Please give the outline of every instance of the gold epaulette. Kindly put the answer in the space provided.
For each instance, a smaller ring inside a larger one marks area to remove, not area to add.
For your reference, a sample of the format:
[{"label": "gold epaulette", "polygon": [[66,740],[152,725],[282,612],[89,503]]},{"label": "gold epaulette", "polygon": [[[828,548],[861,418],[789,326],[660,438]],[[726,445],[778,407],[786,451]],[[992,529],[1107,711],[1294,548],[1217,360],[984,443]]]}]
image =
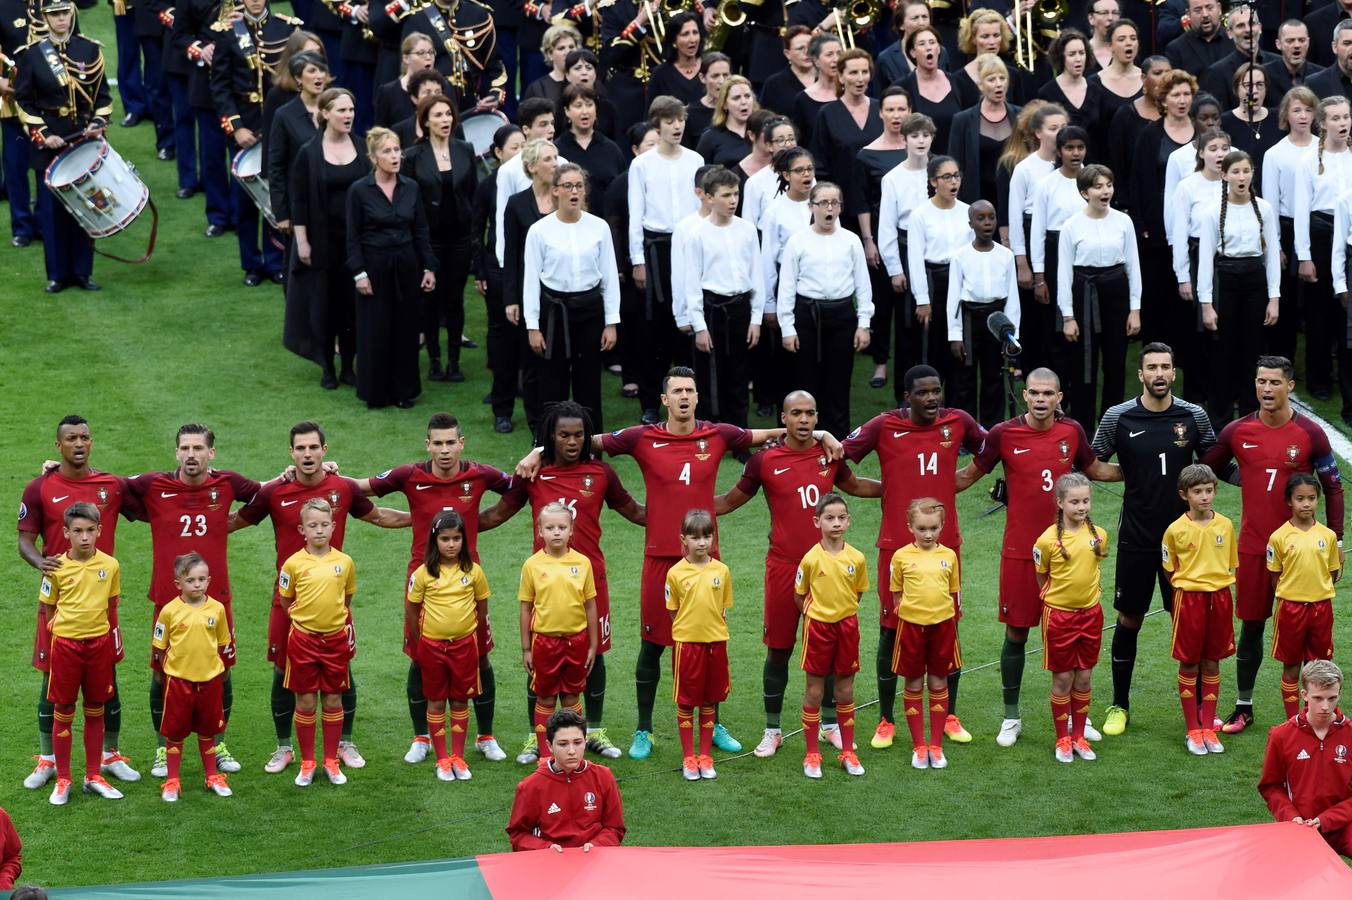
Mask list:
[{"label": "gold epaulette", "polygon": [[217,21],[212,23],[209,27],[211,31],[223,33],[231,31],[232,29],[231,23],[227,21]]},{"label": "gold epaulette", "polygon": [[485,3],[480,0],[468,0],[472,5],[479,6],[491,15],[493,11],[491,5]]},{"label": "gold epaulette", "polygon": [[273,17],[281,20],[286,23],[295,27],[300,27],[305,24],[303,20],[299,18],[274,12],[272,15]]}]

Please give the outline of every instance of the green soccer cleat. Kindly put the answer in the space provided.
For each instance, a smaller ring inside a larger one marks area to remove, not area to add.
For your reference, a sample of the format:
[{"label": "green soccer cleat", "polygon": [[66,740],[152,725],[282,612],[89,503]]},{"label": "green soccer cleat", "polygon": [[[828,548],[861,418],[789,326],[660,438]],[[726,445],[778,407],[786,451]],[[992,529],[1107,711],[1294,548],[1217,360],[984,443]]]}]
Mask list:
[{"label": "green soccer cleat", "polygon": [[539,760],[539,747],[538,742],[534,735],[530,735],[523,742],[516,758],[517,762],[522,765],[535,765]]},{"label": "green soccer cleat", "polygon": [[743,747],[741,743],[735,739],[725,727],[720,723],[716,723],[714,728],[713,739],[714,746],[726,753],[738,753],[742,751]]},{"label": "green soccer cleat", "polygon": [[1129,719],[1129,713],[1127,709],[1114,705],[1107,708],[1102,733],[1109,736],[1120,736],[1125,732]]},{"label": "green soccer cleat", "polygon": [[633,741],[628,751],[629,758],[636,760],[643,760],[649,758],[652,752],[654,743],[651,732],[638,729],[634,734]]},{"label": "green soccer cleat", "polygon": [[223,741],[217,743],[214,750],[216,758],[217,770],[223,773],[234,773],[240,771],[241,765],[233,756],[228,749]]},{"label": "green soccer cleat", "polygon": [[155,753],[151,771],[153,777],[164,778],[168,776],[167,757],[167,749],[164,747],[157,747]]},{"label": "green soccer cleat", "polygon": [[615,759],[621,757],[622,751],[613,744],[604,728],[592,729],[587,733],[586,744],[587,750],[608,759]]}]

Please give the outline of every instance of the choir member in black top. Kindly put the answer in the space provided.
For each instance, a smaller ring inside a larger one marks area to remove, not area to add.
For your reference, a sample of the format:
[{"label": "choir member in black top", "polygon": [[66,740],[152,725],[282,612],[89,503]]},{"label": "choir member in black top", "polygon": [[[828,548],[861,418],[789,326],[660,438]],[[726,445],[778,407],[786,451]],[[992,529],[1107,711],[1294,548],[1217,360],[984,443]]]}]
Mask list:
[{"label": "choir member in black top", "polygon": [[[867,95],[873,76],[873,59],[867,51],[856,48],[841,54],[838,63],[842,86],[840,98],[823,106],[813,127],[812,141],[808,145],[822,170],[822,179],[848,188],[853,182],[852,171],[860,149],[882,133],[883,127],[878,102]],[[853,215],[845,220],[849,227],[857,224]]]},{"label": "choir member in black top", "polygon": [[1009,73],[1003,61],[993,54],[984,54],[978,58],[977,76],[981,99],[971,107],[953,117],[947,152],[958,162],[960,171],[967,173],[961,184],[959,199],[969,204],[981,198],[996,204],[998,163],[1021,109],[1007,100]]},{"label": "choir member in black top", "polygon": [[1054,41],[1048,53],[1057,75],[1038,90],[1037,96],[1060,105],[1067,111],[1071,124],[1084,128],[1091,134],[1090,159],[1102,158],[1103,149],[1094,142],[1094,130],[1100,121],[1102,101],[1097,84],[1084,76],[1090,55],[1088,39],[1080,31],[1065,29]]},{"label": "choir member in black top", "polygon": [[647,86],[648,103],[654,98],[665,95],[674,96],[686,103],[695,102],[704,92],[704,87],[699,78],[704,41],[704,36],[699,17],[695,13],[686,11],[671,17],[667,22],[664,43],[665,61],[652,70]]},{"label": "choir member in black top", "polygon": [[545,31],[539,47],[550,67],[544,75],[525,87],[520,98],[543,97],[554,103],[556,108],[560,105],[563,89],[566,84],[565,64],[569,54],[578,49],[581,43],[578,31],[570,24],[552,25]]},{"label": "choir member in black top", "polygon": [[[504,259],[503,270],[505,313],[521,352],[520,361],[524,363],[530,351],[527,346],[522,305],[526,237],[532,225],[554,211],[553,177],[557,162],[557,150],[551,141],[535,139],[527,142],[522,151],[523,171],[531,177],[530,186],[512,196],[507,202],[504,217]],[[539,406],[533,366],[520,365],[524,409],[530,432],[534,434],[541,411]]]},{"label": "choir member in black top", "polygon": [[797,95],[811,86],[816,78],[815,68],[809,49],[812,39],[811,29],[803,25],[794,25],[787,29],[782,39],[784,56],[789,64],[766,79],[761,89],[760,102],[762,107],[786,116],[792,113]]},{"label": "choir member in black top", "polygon": [[1123,173],[1114,195],[1114,207],[1128,212],[1132,210],[1131,179],[1136,141],[1147,126],[1161,118],[1161,110],[1156,98],[1161,80],[1172,67],[1167,58],[1161,55],[1147,57],[1142,63],[1142,90],[1138,97],[1118,110],[1114,115],[1108,129],[1109,169]]},{"label": "choir member in black top", "polygon": [[419,71],[432,69],[435,59],[435,50],[430,38],[418,31],[404,38],[401,47],[400,77],[380,85],[376,90],[374,102],[374,124],[389,127],[413,116],[417,109],[412,97],[409,81]]},{"label": "choir member in black top", "polygon": [[983,55],[990,54],[1001,56],[1007,53],[1012,43],[1012,32],[1001,14],[992,9],[977,9],[961,22],[959,34],[959,49],[969,58],[967,63],[952,72],[952,78],[958,89],[962,108],[967,109],[981,100],[980,79],[977,60]]},{"label": "choir member in black top", "polygon": [[698,77],[703,87],[703,92],[699,98],[686,104],[686,125],[681,145],[694,150],[703,134],[711,125],[718,98],[724,82],[731,76],[732,68],[731,59],[725,54],[715,51],[704,53],[701,59]]},{"label": "choir member in black top", "polygon": [[444,75],[432,67],[416,73],[408,79],[408,87],[409,115],[389,127],[400,140],[401,146],[411,146],[419,141],[422,137],[416,114],[418,104],[428,97],[441,95],[451,96],[449,85]]},{"label": "choir member in black top", "polygon": [[259,138],[265,145],[269,142],[275,116],[280,109],[298,96],[301,90],[298,75],[293,76],[290,63],[300,53],[316,55],[332,75],[332,69],[320,38],[312,32],[296,30],[288,38],[272,70],[274,74],[274,81],[267,91],[263,104],[263,124]]},{"label": "choir member in black top", "polygon": [[[1108,140],[1112,122],[1119,109],[1130,104],[1141,95],[1144,84],[1143,72],[1136,64],[1140,48],[1140,37],[1135,23],[1129,19],[1118,19],[1107,27],[1107,40],[1111,60],[1088,78],[1098,92],[1099,100],[1098,122],[1088,125],[1093,140],[1099,148],[1096,152],[1105,159],[1110,159],[1114,149]],[[1096,0],[1095,5],[1115,5],[1114,0]]]},{"label": "choir member in black top", "polygon": [[[596,93],[596,110],[593,128],[619,145],[623,139],[616,106],[607,94],[607,88],[598,82],[600,64],[595,54],[584,48],[570,53],[565,64],[565,73],[568,84],[589,88]],[[566,131],[569,126],[561,104],[559,105],[561,120],[556,123],[556,133]]]},{"label": "choir member in black top", "polygon": [[775,110],[790,115],[798,129],[800,143],[805,146],[810,144],[812,131],[821,108],[837,99],[840,94],[838,61],[843,49],[839,38],[830,33],[822,33],[813,37],[809,45],[809,53],[817,73],[815,81],[796,95],[791,110]]},{"label": "choir member in black top", "polygon": [[1231,88],[1233,96],[1237,98],[1236,107],[1223,113],[1220,127],[1231,136],[1231,148],[1249,153],[1253,167],[1253,193],[1263,195],[1262,164],[1267,151],[1284,137],[1278,123],[1278,115],[1266,106],[1267,88],[1267,74],[1264,67],[1243,63],[1234,72]]},{"label": "choir member in black top", "polygon": [[267,175],[271,205],[278,229],[283,232],[290,232],[290,206],[288,198],[288,173],[302,146],[317,134],[319,130],[315,120],[319,98],[331,80],[329,67],[317,52],[301,52],[292,57],[287,66],[293,82],[299,86],[299,93],[279,109],[273,119],[267,144]]},{"label": "choir member in black top", "polygon": [[611,182],[626,171],[627,161],[619,145],[597,129],[598,98],[594,90],[589,87],[569,84],[563,91],[563,111],[568,124],[556,140],[558,152],[566,159],[581,165],[588,174],[587,210],[603,219],[606,214],[606,194]]},{"label": "choir member in black top", "polygon": [[932,155],[947,155],[950,126],[954,117],[964,107],[957,86],[951,77],[939,68],[941,46],[938,30],[931,26],[925,26],[911,33],[904,48],[915,67],[900,83],[910,97],[912,110],[930,117],[935,122],[936,132]]},{"label": "choir member in black top", "polygon": [[1224,33],[1220,0],[1188,0],[1187,8],[1189,21],[1188,29],[1170,42],[1164,51],[1175,67],[1184,70],[1198,78],[1208,67],[1231,53],[1234,45]]},{"label": "choir member in black top", "polygon": [[751,136],[748,132],[747,122],[757,107],[751,83],[745,76],[735,75],[725,79],[718,93],[711,125],[698,140],[696,151],[708,163],[732,167],[752,150]]}]

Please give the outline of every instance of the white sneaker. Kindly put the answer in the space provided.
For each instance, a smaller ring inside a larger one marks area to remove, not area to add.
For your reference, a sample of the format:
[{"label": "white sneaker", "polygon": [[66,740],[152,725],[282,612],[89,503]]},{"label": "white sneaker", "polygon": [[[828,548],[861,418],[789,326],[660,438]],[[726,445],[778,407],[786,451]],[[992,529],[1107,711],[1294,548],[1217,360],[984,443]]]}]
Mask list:
[{"label": "white sneaker", "polygon": [[539,749],[537,739],[532,735],[525,739],[516,758],[517,764],[526,765],[533,765],[539,761]]},{"label": "white sneaker", "polygon": [[1204,739],[1199,731],[1193,732],[1188,732],[1185,738],[1185,747],[1190,754],[1198,756],[1204,756],[1208,754],[1208,749]]},{"label": "white sneaker", "polygon": [[507,758],[505,753],[492,735],[484,735],[476,738],[475,745],[475,749],[483,755],[486,760],[493,762],[503,761]]},{"label": "white sneaker", "polygon": [[330,783],[334,785],[342,785],[346,784],[348,780],[346,776],[342,771],[338,760],[334,759],[328,759],[324,761],[323,769]]},{"label": "white sneaker", "polygon": [[450,758],[448,757],[437,761],[435,768],[437,779],[444,782],[452,782],[456,780],[451,763]]},{"label": "white sneaker", "polygon": [[1056,742],[1054,751],[1055,759],[1060,763],[1069,764],[1074,762],[1075,754],[1072,741],[1068,737],[1060,739]]},{"label": "white sneaker", "polygon": [[808,754],[804,761],[803,770],[805,776],[814,779],[822,779],[821,761],[820,754]]},{"label": "white sneaker", "polygon": [[997,745],[1003,747],[1013,746],[1018,740],[1022,730],[1022,720],[1017,718],[1005,718],[1002,722],[996,738]]},{"label": "white sneaker", "polygon": [[169,780],[162,785],[161,792],[161,797],[164,802],[174,803],[180,799],[181,787],[179,780]]},{"label": "white sneaker", "polygon": [[701,779],[710,780],[716,779],[717,775],[711,756],[700,756],[698,759],[698,771]]},{"label": "white sneaker", "polygon": [[778,728],[766,728],[760,741],[753,751],[754,756],[761,758],[767,758],[773,756],[782,743],[782,730]]},{"label": "white sneaker", "polygon": [[913,768],[920,770],[929,769],[929,760],[927,747],[926,748],[914,749],[911,758],[911,764]]},{"label": "white sneaker", "polygon": [[1093,761],[1097,758],[1095,753],[1087,740],[1082,738],[1072,742],[1072,747],[1075,755],[1085,761]]},{"label": "white sneaker", "polygon": [[65,805],[68,803],[72,785],[70,781],[58,778],[55,786],[49,798],[49,804],[58,806]]},{"label": "white sneaker", "polygon": [[265,765],[265,772],[271,774],[276,774],[285,770],[294,761],[294,756],[292,748],[288,746],[278,746]]},{"label": "white sneaker", "polygon": [[840,761],[842,767],[850,776],[861,776],[865,774],[865,770],[855,754],[851,753],[842,753]]},{"label": "white sneaker", "polygon": [[830,743],[830,745],[838,751],[842,750],[842,739],[838,723],[824,724],[820,726],[819,735],[819,739]]},{"label": "white sneaker", "polygon": [[366,764],[366,761],[360,753],[352,741],[340,741],[338,749],[338,757],[344,765],[350,768],[357,769],[363,768]]},{"label": "white sneaker", "polygon": [[1203,729],[1203,736],[1206,749],[1210,753],[1225,753],[1224,745],[1220,742],[1214,730],[1207,730]]},{"label": "white sneaker", "polygon": [[1093,726],[1092,721],[1086,718],[1084,729],[1084,736],[1088,741],[1097,742],[1102,740],[1102,734]]},{"label": "white sneaker", "polygon": [[117,789],[113,787],[100,776],[92,778],[86,778],[83,785],[85,793],[93,793],[105,799],[114,800],[123,799],[124,795]]},{"label": "white sneaker", "polygon": [[430,737],[420,735],[415,737],[408,751],[405,755],[404,760],[406,763],[415,764],[423,762],[428,758],[431,748]]},{"label": "white sneaker", "polygon": [[220,773],[235,773],[240,771],[242,767],[238,760],[231,754],[224,741],[215,744],[214,751],[216,758],[217,771]]},{"label": "white sneaker", "polygon": [[104,751],[100,767],[100,772],[105,775],[111,775],[119,780],[129,782],[139,781],[141,777],[140,773],[129,766],[129,759],[114,750]]},{"label": "white sneaker", "polygon": [[947,768],[948,764],[947,758],[940,747],[931,747],[928,752],[930,765],[931,768],[941,770]]},{"label": "white sneaker", "polygon": [[28,789],[38,789],[46,785],[56,774],[55,756],[40,756],[33,771],[24,779],[23,786]]},{"label": "white sneaker", "polygon": [[207,778],[205,783],[206,789],[212,792],[217,796],[222,797],[232,797],[233,793],[226,780],[226,775],[218,773],[217,775]]},{"label": "white sneaker", "polygon": [[300,769],[293,782],[298,786],[305,787],[311,786],[317,766],[314,762],[301,761]]}]

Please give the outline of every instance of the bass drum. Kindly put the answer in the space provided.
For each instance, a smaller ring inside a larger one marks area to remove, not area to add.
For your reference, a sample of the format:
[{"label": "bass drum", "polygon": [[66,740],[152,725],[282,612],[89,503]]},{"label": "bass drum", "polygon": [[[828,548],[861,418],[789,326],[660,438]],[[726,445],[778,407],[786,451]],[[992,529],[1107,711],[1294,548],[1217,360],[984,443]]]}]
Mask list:
[{"label": "bass drum", "polygon": [[145,208],[149,200],[149,191],[132,166],[103,139],[98,138],[73,145],[56,156],[46,170],[44,179],[47,186],[91,238],[101,238],[117,233],[130,225]]},{"label": "bass drum", "polygon": [[486,176],[492,172],[492,161],[493,137],[498,129],[511,123],[503,113],[496,111],[488,111],[463,117],[460,124],[464,140],[473,146],[481,178]]},{"label": "bass drum", "polygon": [[260,141],[241,151],[234,157],[231,167],[231,175],[244,189],[270,225],[276,228],[277,223],[272,210],[268,182],[262,174],[263,167],[262,146]]}]

